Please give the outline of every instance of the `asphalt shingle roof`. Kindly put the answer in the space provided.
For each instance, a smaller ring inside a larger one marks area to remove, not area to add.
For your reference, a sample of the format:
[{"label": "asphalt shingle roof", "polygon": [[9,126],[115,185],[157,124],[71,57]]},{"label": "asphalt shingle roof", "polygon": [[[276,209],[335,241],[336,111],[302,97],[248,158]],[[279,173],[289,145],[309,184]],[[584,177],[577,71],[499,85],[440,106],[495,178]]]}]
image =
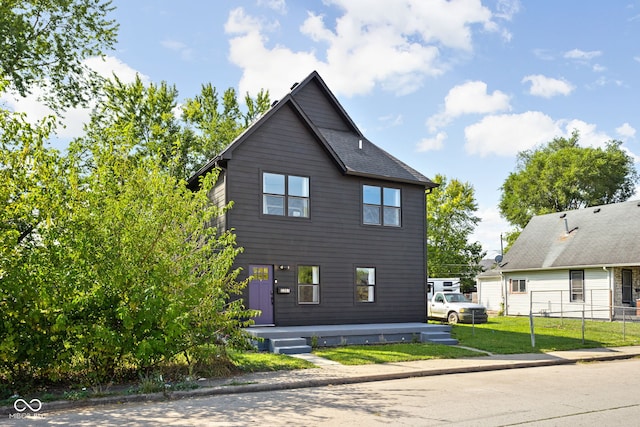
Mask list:
[{"label": "asphalt shingle roof", "polygon": [[398,180],[408,182],[416,182],[432,187],[436,186],[433,182],[419,172],[404,163],[356,133],[323,128],[318,129],[331,148],[347,169],[347,173]]},{"label": "asphalt shingle roof", "polygon": [[595,266],[636,265],[640,264],[640,201],[629,201],[620,203],[598,206],[558,213],[536,216],[527,225],[511,248],[505,255],[501,265],[501,271],[565,268]]},{"label": "asphalt shingle roof", "polygon": [[[272,115],[284,105],[288,104],[299,110],[317,134],[320,141],[327,146],[328,150],[346,174],[365,176],[393,181],[410,183],[422,185],[426,188],[433,188],[439,186],[428,178],[363,137],[358,129],[320,77],[317,72],[312,72],[304,81],[294,87],[291,92],[278,102],[273,104],[271,109],[247,129],[218,155],[187,180],[191,186],[195,186],[199,177],[213,168],[221,159],[230,158],[230,154],[237,145],[242,143],[254,130],[262,125]],[[313,81],[318,82],[320,87],[325,93],[338,114],[342,115],[354,131],[344,131],[319,127],[305,112],[303,108],[294,100],[294,93],[298,92]],[[362,140],[362,148],[358,145]]]}]

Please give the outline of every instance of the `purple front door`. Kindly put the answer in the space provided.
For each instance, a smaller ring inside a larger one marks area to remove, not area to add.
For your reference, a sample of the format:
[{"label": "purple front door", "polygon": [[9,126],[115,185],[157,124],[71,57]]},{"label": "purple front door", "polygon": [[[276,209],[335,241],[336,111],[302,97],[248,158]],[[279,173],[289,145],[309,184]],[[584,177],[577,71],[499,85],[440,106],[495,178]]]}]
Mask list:
[{"label": "purple front door", "polygon": [[249,308],[255,310],[260,310],[262,314],[254,318],[256,325],[274,324],[273,307],[273,265],[251,265],[249,268],[249,273],[253,278],[249,283]]}]

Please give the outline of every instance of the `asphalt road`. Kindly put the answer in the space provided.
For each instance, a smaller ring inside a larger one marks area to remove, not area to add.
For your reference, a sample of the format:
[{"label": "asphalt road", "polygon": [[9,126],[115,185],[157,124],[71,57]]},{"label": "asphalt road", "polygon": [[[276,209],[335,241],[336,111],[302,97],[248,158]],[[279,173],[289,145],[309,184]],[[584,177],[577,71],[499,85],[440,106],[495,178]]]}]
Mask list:
[{"label": "asphalt road", "polygon": [[245,426],[250,425],[273,426],[451,426],[617,426],[640,425],[640,358],[621,361],[599,362],[472,373],[456,374],[357,384],[207,397],[174,401],[99,407],[43,413],[41,418],[0,420],[0,425],[8,425],[139,426],[173,425],[178,426]]}]

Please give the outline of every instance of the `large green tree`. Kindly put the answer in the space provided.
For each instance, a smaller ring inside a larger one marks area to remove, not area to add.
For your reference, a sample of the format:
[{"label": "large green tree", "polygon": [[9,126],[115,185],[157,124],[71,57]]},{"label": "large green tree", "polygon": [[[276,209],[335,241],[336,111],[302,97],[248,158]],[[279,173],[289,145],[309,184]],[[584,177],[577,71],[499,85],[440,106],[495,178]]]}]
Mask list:
[{"label": "large green tree", "polygon": [[237,95],[235,89],[229,87],[220,98],[215,87],[209,83],[202,85],[201,93],[191,99],[187,100],[183,108],[183,116],[186,122],[196,130],[197,139],[196,148],[193,152],[192,161],[196,167],[201,166],[221,151],[255,120],[270,108],[269,91],[260,90],[255,99],[248,94],[245,95],[244,102],[246,106],[246,113],[241,111]]},{"label": "large green tree", "polygon": [[37,87],[44,89],[44,98],[52,108],[61,109],[83,103],[89,99],[96,88],[97,76],[85,65],[84,60],[93,56],[99,56],[112,48],[116,40],[118,25],[108,17],[113,8],[110,1],[90,0],[3,0],[0,4],[0,74],[8,81],[8,89],[17,91],[22,96],[29,94]]},{"label": "large green tree", "polygon": [[102,99],[92,113],[91,120],[82,139],[90,144],[106,138],[103,128],[116,128],[132,133],[136,141],[131,150],[131,155],[141,158],[157,155],[168,170],[177,177],[189,177],[237,137],[254,120],[270,108],[268,92],[260,91],[255,99],[248,94],[245,96],[246,112],[242,111],[234,88],[228,88],[221,97],[210,83],[202,86],[201,93],[192,99],[187,99],[183,105],[178,102],[178,90],[164,82],[145,85],[138,76],[133,83],[125,83],[115,77],[105,83]]},{"label": "large green tree", "polygon": [[208,175],[197,193],[187,189],[185,180],[169,174],[160,156],[139,157],[130,155],[138,140],[136,132],[115,127],[103,129],[104,138],[88,146],[73,144],[65,156],[45,147],[48,127],[23,124],[17,117],[13,122],[4,114],[0,155],[2,186],[0,260],[0,337],[0,378],[15,385],[34,377],[79,371],[86,373],[88,381],[99,384],[109,381],[124,367],[148,370],[182,352],[191,358],[202,345],[226,347],[244,345],[247,341],[242,328],[255,313],[245,310],[237,296],[245,284],[235,281],[238,272],[230,270],[237,252],[234,234],[206,226],[223,211],[210,203],[207,196],[216,174]]},{"label": "large green tree", "polygon": [[[536,149],[524,151],[518,154],[516,170],[509,174],[501,188],[502,193],[499,206],[500,212],[516,229],[516,234],[523,229],[533,216],[550,213],[624,201],[634,194],[638,174],[635,168],[633,158],[621,147],[622,141],[608,141],[604,147],[580,147],[578,131],[574,131],[569,138],[559,137]],[[508,241],[513,241],[513,234]]]},{"label": "large green tree", "polygon": [[441,185],[427,195],[427,268],[429,277],[460,277],[464,289],[468,290],[473,284],[476,273],[480,271],[479,262],[485,255],[479,242],[470,242],[469,239],[480,219],[475,214],[477,207],[473,186],[455,179],[449,180],[444,175],[436,175],[433,181]]},{"label": "large green tree", "polygon": [[[176,117],[176,89],[163,83],[146,87],[139,81],[127,86],[116,79],[105,86],[100,98],[94,90],[101,82],[85,68],[83,60],[113,46],[117,25],[106,18],[111,4],[98,0],[25,1],[11,0],[0,3],[0,93],[10,90],[24,95],[44,87],[48,105],[59,111],[93,97],[98,105],[85,137],[73,142],[65,155],[48,146],[57,119],[51,116],[34,125],[23,116],[0,107],[0,338],[0,399],[38,379],[54,380],[81,372],[93,384],[108,381],[122,368],[147,370],[179,353],[196,362],[204,347],[220,347],[222,357],[227,347],[247,344],[242,328],[255,313],[245,310],[237,295],[246,283],[236,282],[237,272],[231,270],[238,248],[233,234],[206,226],[222,211],[207,199],[216,173],[208,174],[197,193],[186,188],[185,175],[196,166],[188,157],[203,158],[197,142],[202,136]],[[240,115],[240,122],[262,108],[248,102],[249,113]]]}]

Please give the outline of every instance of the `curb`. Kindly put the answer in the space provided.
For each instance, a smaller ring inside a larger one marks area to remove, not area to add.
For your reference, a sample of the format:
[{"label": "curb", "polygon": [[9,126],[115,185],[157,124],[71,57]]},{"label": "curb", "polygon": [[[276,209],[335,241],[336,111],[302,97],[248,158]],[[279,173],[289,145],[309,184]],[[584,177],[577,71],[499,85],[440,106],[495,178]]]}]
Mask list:
[{"label": "curb", "polygon": [[[635,353],[616,354],[580,357],[569,359],[560,358],[492,364],[480,366],[453,367],[437,369],[418,369],[399,372],[370,375],[349,376],[320,379],[308,379],[267,383],[259,383],[236,385],[204,387],[198,389],[173,392],[100,397],[74,401],[64,400],[44,402],[47,410],[58,411],[69,409],[143,402],[157,402],[201,397],[296,389],[351,384],[443,375],[505,370],[560,365],[568,365],[592,361],[609,361],[630,359],[640,356]],[[14,406],[2,406],[0,410],[0,414],[7,415],[14,413]]]}]

